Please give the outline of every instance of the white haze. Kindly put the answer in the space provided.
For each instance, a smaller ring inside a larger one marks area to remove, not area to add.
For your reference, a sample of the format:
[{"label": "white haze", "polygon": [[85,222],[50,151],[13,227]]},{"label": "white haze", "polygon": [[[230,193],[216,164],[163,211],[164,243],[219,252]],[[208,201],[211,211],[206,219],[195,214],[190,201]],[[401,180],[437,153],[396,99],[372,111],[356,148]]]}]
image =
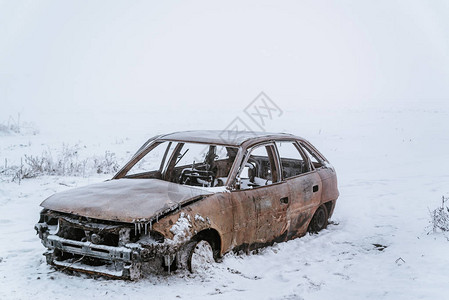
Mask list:
[{"label": "white haze", "polygon": [[[449,4],[445,1],[286,1],[224,1],[220,3],[208,1],[0,1],[0,122],[20,114],[22,120],[35,121],[43,131],[61,127],[75,131],[89,127],[106,129],[111,126],[136,130],[135,120],[139,119],[151,126],[150,118],[154,113],[165,115],[169,123],[182,130],[187,118],[199,120],[198,126],[206,125],[217,129],[224,128],[231,120],[222,117],[222,111],[237,115],[260,91],[264,91],[286,112],[298,112],[306,108],[388,106],[392,102],[408,103],[427,102],[445,106],[449,96]],[[288,132],[297,130],[283,126]],[[186,117],[179,118],[180,112]]]}]

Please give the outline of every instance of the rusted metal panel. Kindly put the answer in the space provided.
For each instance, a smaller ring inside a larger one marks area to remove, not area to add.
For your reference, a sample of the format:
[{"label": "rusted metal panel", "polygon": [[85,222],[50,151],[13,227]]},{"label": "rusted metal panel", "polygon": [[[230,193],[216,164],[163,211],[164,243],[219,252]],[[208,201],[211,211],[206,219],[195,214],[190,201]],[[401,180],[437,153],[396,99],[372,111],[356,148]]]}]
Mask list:
[{"label": "rusted metal panel", "polygon": [[189,232],[190,236],[193,236],[204,230],[211,229],[216,230],[221,238],[221,242],[220,253],[222,254],[229,251],[232,240],[234,230],[233,221],[234,216],[231,198],[231,193],[220,193],[211,196],[187,206],[155,223],[152,228],[167,237],[173,239],[174,235],[172,231],[170,231],[179,218],[182,213],[190,219],[190,225]]},{"label": "rusted metal panel", "polygon": [[323,185],[322,189],[322,194],[321,203],[323,203],[337,199],[339,195],[339,193],[337,185],[337,178],[333,169],[329,168],[322,168],[318,170],[318,174],[320,175]]},{"label": "rusted metal panel", "polygon": [[125,222],[150,221],[158,216],[172,210],[185,203],[199,196],[212,194],[212,192],[189,186],[177,184],[156,179],[118,179],[86,186],[55,194],[44,201],[41,206],[48,209],[92,218]]},{"label": "rusted metal panel", "polygon": [[[289,231],[288,235],[289,239],[302,236],[306,233],[307,228],[315,209],[319,206],[321,201],[322,187],[321,179],[316,170],[304,174],[287,179],[286,181],[291,198],[291,200],[288,212],[289,226]],[[317,191],[314,192],[314,186],[318,187]]]},{"label": "rusted metal panel", "polygon": [[262,141],[267,141],[280,138],[298,138],[293,135],[285,133],[276,133],[245,131],[235,132],[237,131],[215,130],[197,130],[195,131],[189,131],[177,132],[161,136],[158,140],[189,142],[208,143],[235,146],[242,145],[244,142],[251,141],[257,142]]},{"label": "rusted metal panel", "polygon": [[249,190],[237,191],[231,192],[232,196],[234,216],[234,238],[232,248],[246,245],[250,248],[257,248],[257,245],[264,245],[282,237],[287,230],[287,213],[288,203],[282,203],[281,199],[288,196],[288,189],[281,184],[273,184],[265,187],[261,187]]}]

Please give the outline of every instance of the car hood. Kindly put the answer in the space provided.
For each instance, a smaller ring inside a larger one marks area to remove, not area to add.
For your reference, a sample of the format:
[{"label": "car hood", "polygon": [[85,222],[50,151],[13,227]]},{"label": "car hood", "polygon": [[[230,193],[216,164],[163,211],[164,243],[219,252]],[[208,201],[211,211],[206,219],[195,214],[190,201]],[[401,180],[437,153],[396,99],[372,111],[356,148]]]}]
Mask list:
[{"label": "car hood", "polygon": [[198,188],[169,182],[156,179],[118,179],[90,185],[54,194],[41,203],[42,207],[55,211],[73,214],[86,217],[112,221],[129,222],[149,221],[187,202],[200,196],[212,194],[214,192]]}]

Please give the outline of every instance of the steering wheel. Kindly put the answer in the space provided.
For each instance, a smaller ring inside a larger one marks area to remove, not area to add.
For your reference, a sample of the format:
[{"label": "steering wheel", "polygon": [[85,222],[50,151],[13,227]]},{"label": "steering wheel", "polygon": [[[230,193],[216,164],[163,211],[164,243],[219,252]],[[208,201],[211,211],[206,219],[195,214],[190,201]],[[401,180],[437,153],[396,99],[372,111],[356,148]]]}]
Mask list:
[{"label": "steering wheel", "polygon": [[200,182],[200,181],[204,181],[209,183],[209,187],[213,183],[215,179],[215,174],[211,171],[204,170],[200,170],[193,168],[185,168],[187,169],[183,169],[179,178],[179,183],[188,185],[197,186],[204,186],[204,183]]}]

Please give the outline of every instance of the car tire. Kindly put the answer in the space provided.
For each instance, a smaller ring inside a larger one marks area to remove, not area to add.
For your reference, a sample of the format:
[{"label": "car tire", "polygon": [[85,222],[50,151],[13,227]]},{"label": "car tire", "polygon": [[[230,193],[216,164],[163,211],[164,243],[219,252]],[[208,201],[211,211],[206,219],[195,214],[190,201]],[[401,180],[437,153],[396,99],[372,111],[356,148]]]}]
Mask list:
[{"label": "car tire", "polygon": [[208,269],[215,262],[214,255],[214,251],[211,244],[207,241],[202,239],[201,240],[193,242],[188,247],[189,251],[187,263],[188,270],[192,273],[200,273]]},{"label": "car tire", "polygon": [[309,232],[313,233],[317,233],[328,226],[328,212],[326,207],[323,203],[316,211],[309,225]]}]

